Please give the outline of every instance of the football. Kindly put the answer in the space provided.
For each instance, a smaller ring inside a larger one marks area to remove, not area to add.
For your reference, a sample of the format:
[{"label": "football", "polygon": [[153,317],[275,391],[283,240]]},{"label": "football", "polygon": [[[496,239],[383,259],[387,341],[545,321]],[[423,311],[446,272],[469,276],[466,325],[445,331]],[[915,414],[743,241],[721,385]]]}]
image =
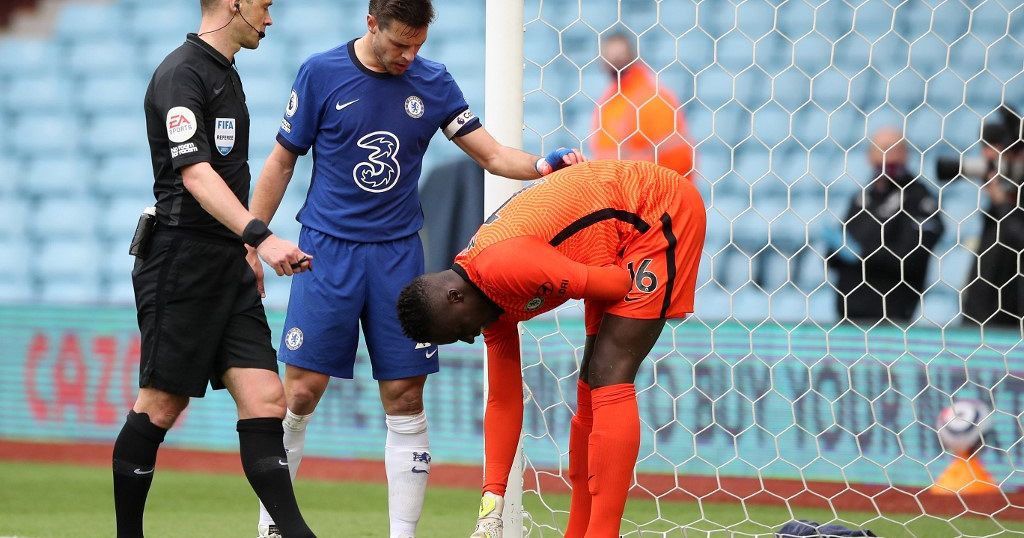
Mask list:
[{"label": "football", "polygon": [[991,430],[991,410],[986,404],[978,400],[958,400],[950,406],[945,408],[939,413],[936,424],[940,441],[944,449],[950,452],[960,454],[969,452],[982,438],[983,434]]}]

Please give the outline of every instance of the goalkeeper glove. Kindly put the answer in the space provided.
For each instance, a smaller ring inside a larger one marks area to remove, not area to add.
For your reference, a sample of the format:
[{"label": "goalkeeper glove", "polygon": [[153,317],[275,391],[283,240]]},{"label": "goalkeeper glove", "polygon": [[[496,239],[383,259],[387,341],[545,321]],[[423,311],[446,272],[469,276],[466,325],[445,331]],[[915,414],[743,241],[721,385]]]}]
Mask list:
[{"label": "goalkeeper glove", "polygon": [[535,169],[541,176],[545,176],[553,172],[569,166],[583,162],[586,160],[578,150],[561,147],[536,160]]}]

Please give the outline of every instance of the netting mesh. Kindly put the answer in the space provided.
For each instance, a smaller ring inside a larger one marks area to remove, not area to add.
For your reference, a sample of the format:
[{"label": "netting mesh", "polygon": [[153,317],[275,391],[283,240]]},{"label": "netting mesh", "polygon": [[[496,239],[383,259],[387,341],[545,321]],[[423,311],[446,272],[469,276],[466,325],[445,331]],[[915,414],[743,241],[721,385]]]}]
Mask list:
[{"label": "netting mesh", "polygon": [[[525,22],[525,144],[535,151],[573,144],[595,154],[606,118],[594,119],[613,82],[600,51],[603,38],[622,33],[636,46],[637,60],[656,82],[658,95],[633,104],[637,109],[663,98],[682,112],[677,127],[696,152],[695,180],[708,207],[708,232],[693,318],[668,326],[637,378],[643,433],[637,477],[623,530],[626,535],[743,536],[769,533],[791,518],[846,522],[889,536],[1004,536],[1020,530],[1021,500],[1014,497],[1024,464],[1020,416],[1024,386],[1020,318],[1024,303],[1020,256],[1024,240],[1014,171],[995,177],[969,168],[985,156],[982,125],[1003,122],[999,107],[1024,102],[1024,7],[1014,1],[527,0]],[[527,529],[534,535],[555,535],[565,522],[567,476],[568,426],[575,403],[575,379],[584,341],[579,304],[524,325],[524,370],[528,400],[525,429]],[[935,421],[941,409],[964,397],[982,400],[994,410],[981,459],[1003,492],[987,497],[935,496],[926,492],[951,460],[939,444]],[[883,197],[869,155],[885,129],[905,139],[907,179],[892,182]],[[674,141],[635,129],[651,148],[646,158],[619,139],[619,156],[659,159]],[[960,177],[944,181],[941,159],[963,164]],[[876,303],[877,315],[865,315],[862,306]],[[996,187],[1009,196],[1000,206]]]}]

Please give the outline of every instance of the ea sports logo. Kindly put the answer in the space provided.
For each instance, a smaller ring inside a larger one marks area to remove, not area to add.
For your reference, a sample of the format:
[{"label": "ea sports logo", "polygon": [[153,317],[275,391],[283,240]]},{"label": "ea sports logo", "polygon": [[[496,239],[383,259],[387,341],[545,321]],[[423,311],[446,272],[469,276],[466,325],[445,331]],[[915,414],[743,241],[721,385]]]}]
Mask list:
[{"label": "ea sports logo", "polygon": [[303,340],[303,332],[298,328],[293,326],[287,333],[285,337],[285,344],[288,349],[294,351],[301,347]]},{"label": "ea sports logo", "polygon": [[174,143],[181,143],[190,139],[197,132],[196,118],[193,112],[185,107],[173,107],[168,112],[166,118],[166,124],[168,139]]}]

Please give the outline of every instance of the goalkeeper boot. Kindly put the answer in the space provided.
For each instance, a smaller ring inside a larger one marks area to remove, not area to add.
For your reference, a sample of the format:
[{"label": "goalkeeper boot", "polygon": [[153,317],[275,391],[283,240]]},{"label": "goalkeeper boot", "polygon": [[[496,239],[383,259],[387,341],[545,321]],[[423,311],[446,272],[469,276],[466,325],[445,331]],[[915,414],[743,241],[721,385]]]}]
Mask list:
[{"label": "goalkeeper boot", "polygon": [[502,523],[503,497],[497,495],[490,492],[485,492],[481,500],[478,519],[475,531],[469,538],[502,538]]},{"label": "goalkeeper boot", "polygon": [[258,538],[283,538],[277,526],[275,525],[259,525],[258,530]]}]

